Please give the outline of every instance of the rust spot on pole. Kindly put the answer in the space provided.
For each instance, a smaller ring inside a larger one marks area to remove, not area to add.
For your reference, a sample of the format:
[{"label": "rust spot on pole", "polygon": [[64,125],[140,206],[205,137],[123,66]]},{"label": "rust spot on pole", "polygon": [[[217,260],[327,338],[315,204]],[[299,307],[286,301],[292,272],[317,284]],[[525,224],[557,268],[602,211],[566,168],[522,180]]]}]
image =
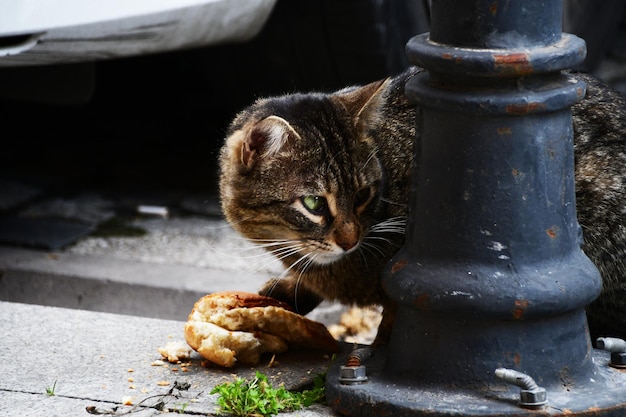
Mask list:
[{"label": "rust spot on pole", "polygon": [[415,302],[415,305],[419,310],[424,311],[428,311],[430,310],[429,295],[427,294],[420,294],[417,298]]},{"label": "rust spot on pole", "polygon": [[394,273],[404,268],[408,263],[409,262],[405,259],[401,259],[396,262],[393,265],[391,269],[391,272]]},{"label": "rust spot on pole", "polygon": [[521,362],[521,354],[518,352],[506,352],[506,356],[507,360],[510,360],[514,363],[512,364],[519,365]]},{"label": "rust spot on pole", "polygon": [[521,319],[525,311],[529,304],[528,300],[515,300],[515,306],[513,310],[513,318],[516,319]]},{"label": "rust spot on pole", "polygon": [[530,61],[529,55],[526,53],[513,53],[509,54],[493,54],[494,64],[494,69],[496,72],[507,73],[518,75],[525,75],[533,73],[533,68]]},{"label": "rust spot on pole", "polygon": [[458,56],[453,55],[455,54],[449,53],[445,53],[441,55],[443,59],[450,60],[455,60],[453,61],[459,63],[463,62],[463,61],[462,57]]},{"label": "rust spot on pole", "polygon": [[546,234],[551,238],[553,239],[557,237],[558,235],[556,226],[554,226],[546,230]]},{"label": "rust spot on pole", "polygon": [[506,107],[506,113],[514,115],[523,115],[539,111],[545,108],[545,103],[532,102],[531,103],[515,104],[511,104]]},{"label": "rust spot on pole", "polygon": [[494,16],[497,14],[498,6],[498,2],[492,2],[490,5],[489,9],[490,13]]}]

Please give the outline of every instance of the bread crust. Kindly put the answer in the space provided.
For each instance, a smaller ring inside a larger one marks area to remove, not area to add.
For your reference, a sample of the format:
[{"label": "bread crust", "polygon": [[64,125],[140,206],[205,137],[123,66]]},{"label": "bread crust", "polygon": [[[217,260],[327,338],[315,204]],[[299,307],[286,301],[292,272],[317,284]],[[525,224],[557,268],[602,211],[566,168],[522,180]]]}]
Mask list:
[{"label": "bread crust", "polygon": [[237,362],[245,364],[255,364],[259,362],[260,355],[267,352],[282,353],[290,347],[316,349],[332,352],[338,351],[338,343],[323,324],[313,321],[290,310],[288,305],[272,298],[252,293],[236,291],[228,291],[206,295],[196,302],[185,325],[185,338],[188,344],[202,356],[212,362],[225,367],[231,367]]}]

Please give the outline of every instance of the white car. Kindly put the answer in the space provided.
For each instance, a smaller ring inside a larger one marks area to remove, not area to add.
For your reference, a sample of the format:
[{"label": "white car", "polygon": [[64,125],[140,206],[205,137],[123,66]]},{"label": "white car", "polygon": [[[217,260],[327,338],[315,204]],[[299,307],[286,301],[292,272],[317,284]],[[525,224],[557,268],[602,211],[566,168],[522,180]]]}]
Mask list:
[{"label": "white car", "polygon": [[123,57],[249,40],[259,32],[270,15],[276,0],[49,0],[0,0],[0,66],[20,66],[80,62]]},{"label": "white car", "polygon": [[[182,77],[188,79],[196,75],[197,96],[202,89],[211,92],[207,98],[222,109],[236,109],[255,95],[280,93],[295,90],[328,90],[381,78],[400,71],[408,65],[404,46],[409,38],[428,29],[428,0],[13,0],[0,0],[0,99],[55,104],[87,104],[109,79],[112,67],[124,67],[122,82],[141,83],[133,74],[140,64],[151,61],[143,71],[146,77],[164,74],[154,85],[160,89],[168,87],[163,83]],[[191,70],[174,72],[163,67],[174,66],[177,71],[183,66]]]}]

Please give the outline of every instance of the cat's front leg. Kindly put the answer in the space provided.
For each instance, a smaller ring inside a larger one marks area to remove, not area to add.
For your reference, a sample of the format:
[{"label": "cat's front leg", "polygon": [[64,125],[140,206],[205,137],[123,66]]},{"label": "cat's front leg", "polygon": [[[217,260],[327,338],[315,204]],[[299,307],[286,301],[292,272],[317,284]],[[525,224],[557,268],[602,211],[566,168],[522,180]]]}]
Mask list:
[{"label": "cat's front leg", "polygon": [[298,284],[297,278],[290,276],[282,279],[276,278],[271,279],[262,286],[258,293],[262,295],[270,297],[286,303],[291,306],[296,313],[304,315],[311,311],[323,301],[323,297]]},{"label": "cat's front leg", "polygon": [[396,311],[396,304],[389,302],[383,309],[382,319],[379,325],[376,337],[371,345],[361,345],[355,344],[352,352],[348,356],[345,363],[345,366],[353,367],[357,366],[364,365],[364,362],[378,350],[387,346],[391,338],[391,334]]},{"label": "cat's front leg", "polygon": [[382,319],[377,330],[377,334],[375,339],[372,344],[372,346],[384,346],[388,345],[390,340],[394,321],[397,308],[396,304],[390,302],[384,306],[383,310]]}]

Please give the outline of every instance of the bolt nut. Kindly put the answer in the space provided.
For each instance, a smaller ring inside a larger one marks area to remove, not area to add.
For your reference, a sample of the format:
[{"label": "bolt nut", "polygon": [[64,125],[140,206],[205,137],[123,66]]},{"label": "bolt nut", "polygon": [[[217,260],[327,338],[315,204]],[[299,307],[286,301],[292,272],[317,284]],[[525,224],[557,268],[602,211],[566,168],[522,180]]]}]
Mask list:
[{"label": "bolt nut", "polygon": [[542,386],[532,390],[520,390],[520,405],[525,407],[534,408],[539,408],[547,403],[547,398],[546,391]]},{"label": "bolt nut", "polygon": [[626,352],[611,352],[610,366],[617,368],[626,368]]},{"label": "bolt nut", "polygon": [[348,385],[360,384],[364,383],[369,379],[366,375],[366,370],[365,366],[361,365],[359,366],[341,366],[340,371],[340,375],[338,379],[341,384]]}]

